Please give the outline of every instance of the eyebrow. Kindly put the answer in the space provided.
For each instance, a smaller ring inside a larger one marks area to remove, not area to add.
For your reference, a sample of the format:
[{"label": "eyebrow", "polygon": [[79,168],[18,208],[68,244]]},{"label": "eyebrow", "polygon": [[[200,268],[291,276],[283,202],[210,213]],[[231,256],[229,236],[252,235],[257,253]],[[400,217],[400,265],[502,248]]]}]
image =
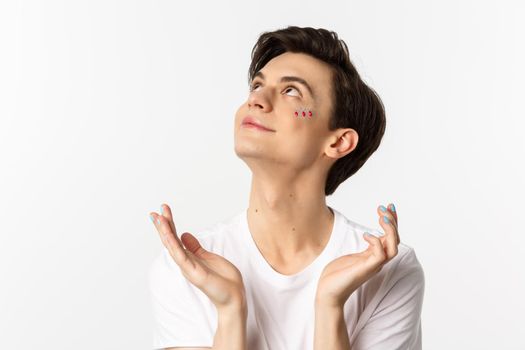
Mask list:
[{"label": "eyebrow", "polygon": [[[280,80],[281,84],[283,82],[296,82],[303,85],[306,88],[313,99],[316,99],[316,95],[311,87],[306,80],[300,77],[294,76],[282,76]],[[259,77],[264,80],[265,80],[265,75],[260,71],[258,71],[258,72],[254,74],[252,81],[257,77]]]}]

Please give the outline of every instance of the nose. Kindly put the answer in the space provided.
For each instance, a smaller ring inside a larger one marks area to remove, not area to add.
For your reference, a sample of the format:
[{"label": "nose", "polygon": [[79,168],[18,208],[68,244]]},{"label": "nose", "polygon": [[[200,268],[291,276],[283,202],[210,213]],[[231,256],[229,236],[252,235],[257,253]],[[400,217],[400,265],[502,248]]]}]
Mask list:
[{"label": "nose", "polygon": [[260,91],[252,91],[248,99],[248,107],[250,108],[257,107],[263,110],[267,111],[269,108],[270,104],[266,96]]}]

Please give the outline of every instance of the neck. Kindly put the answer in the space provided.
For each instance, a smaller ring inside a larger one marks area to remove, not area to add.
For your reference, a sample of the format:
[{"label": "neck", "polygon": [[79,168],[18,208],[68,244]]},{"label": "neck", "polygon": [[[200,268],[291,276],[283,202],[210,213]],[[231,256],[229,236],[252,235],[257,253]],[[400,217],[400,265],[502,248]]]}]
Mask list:
[{"label": "neck", "polygon": [[286,181],[277,176],[265,178],[253,175],[252,180],[247,220],[252,236],[258,247],[265,257],[279,263],[286,263],[301,260],[312,260],[311,257],[319,255],[326,245],[330,237],[334,222],[334,214],[326,204],[324,190],[324,181],[310,181],[295,179],[291,181]]}]

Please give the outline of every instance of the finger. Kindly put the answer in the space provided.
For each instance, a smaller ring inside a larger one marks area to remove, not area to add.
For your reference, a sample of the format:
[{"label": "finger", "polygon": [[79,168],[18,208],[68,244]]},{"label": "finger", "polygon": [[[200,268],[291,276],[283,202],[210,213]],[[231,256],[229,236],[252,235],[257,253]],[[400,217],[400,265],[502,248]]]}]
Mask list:
[{"label": "finger", "polygon": [[391,203],[388,205],[388,209],[390,213],[391,213],[394,218],[396,223],[396,227],[398,227],[398,221],[397,212],[395,207],[393,203]]},{"label": "finger", "polygon": [[397,219],[385,206],[381,205],[377,207],[377,212],[379,215],[388,217],[389,221],[392,222],[393,222],[394,226],[398,227],[397,226]]},{"label": "finger", "polygon": [[385,233],[383,241],[384,248],[387,256],[387,260],[391,259],[397,254],[398,238],[396,231],[397,230],[393,222],[388,219],[388,216],[379,216],[379,222],[383,229]]},{"label": "finger", "polygon": [[195,255],[198,257],[200,257],[207,252],[206,251],[201,245],[195,236],[194,236],[190,233],[186,232],[181,235],[181,239],[185,247]]},{"label": "finger", "polygon": [[188,257],[186,252],[180,241],[176,235],[172,232],[167,220],[164,216],[152,213],[153,219],[154,217],[154,222],[163,243],[168,250],[175,261],[179,265],[183,264],[187,261]]},{"label": "finger", "polygon": [[170,228],[174,235],[175,240],[178,241],[180,246],[182,247],[182,243],[178,237],[175,225],[173,221],[172,214],[170,209],[169,206],[165,205],[166,204],[161,204],[160,208],[161,210],[161,215],[156,214],[157,216],[161,216],[165,217],[168,222]]},{"label": "finger", "polygon": [[369,249],[374,257],[373,261],[374,265],[381,265],[386,258],[386,255],[382,244],[379,238],[367,232],[366,231],[363,235],[364,239],[369,243]]},{"label": "finger", "polygon": [[387,224],[388,223],[392,223],[395,229],[396,243],[397,244],[399,244],[400,240],[399,233],[398,234],[397,213],[393,212],[388,209],[382,205],[377,208],[377,211],[380,216],[380,221],[384,221],[384,219],[382,219],[382,216],[386,217],[388,220]]},{"label": "finger", "polygon": [[161,214],[165,217],[166,217],[168,221],[172,231],[177,235],[177,233],[176,228],[174,223],[172,214],[171,209],[167,204],[161,204],[160,209],[161,207]]},{"label": "finger", "polygon": [[399,244],[400,243],[399,228],[398,218],[397,211],[393,203],[389,203],[391,204],[388,206],[389,211],[394,218],[395,220],[396,232],[397,240],[397,244]]}]

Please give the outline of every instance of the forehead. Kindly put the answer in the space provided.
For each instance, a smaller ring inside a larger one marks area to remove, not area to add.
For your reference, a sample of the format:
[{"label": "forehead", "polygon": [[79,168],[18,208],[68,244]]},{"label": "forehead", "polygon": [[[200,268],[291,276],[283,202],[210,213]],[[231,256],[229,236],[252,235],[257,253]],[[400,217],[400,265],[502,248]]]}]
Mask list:
[{"label": "forehead", "polygon": [[296,53],[286,52],[271,59],[261,70],[264,74],[266,79],[278,81],[282,76],[295,76],[304,79],[311,87],[315,95],[315,102],[326,101],[330,94],[332,74],[331,67],[326,63],[312,56],[302,53]]}]

